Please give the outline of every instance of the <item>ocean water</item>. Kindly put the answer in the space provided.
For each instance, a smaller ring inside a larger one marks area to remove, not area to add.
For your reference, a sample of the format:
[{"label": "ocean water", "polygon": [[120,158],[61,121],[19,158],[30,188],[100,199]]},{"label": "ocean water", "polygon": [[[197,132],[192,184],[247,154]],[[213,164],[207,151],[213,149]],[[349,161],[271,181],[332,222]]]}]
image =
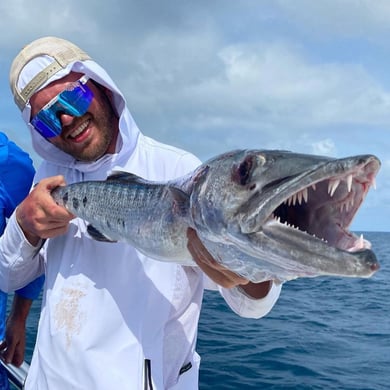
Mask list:
[{"label": "ocean water", "polygon": [[[206,292],[199,325],[198,350],[202,358],[200,376],[200,390],[252,389],[281,390],[291,389],[304,390],[328,389],[349,390],[390,390],[390,233],[378,233],[370,232],[363,235],[371,241],[382,267],[371,279],[329,278],[299,279],[285,284],[280,299],[269,315],[258,320],[240,318],[229,310],[217,293]],[[35,338],[40,302],[35,301],[28,321],[26,359],[30,361]]]},{"label": "ocean water", "polygon": [[216,293],[206,292],[199,328],[198,351],[202,358],[200,377],[200,389],[242,389],[282,390],[291,389],[307,390],[324,389],[357,390],[390,390],[390,233],[369,233],[363,234],[371,241],[382,267],[371,279],[329,278],[300,279],[285,283],[280,299],[269,315],[259,320],[243,319],[232,313]]}]

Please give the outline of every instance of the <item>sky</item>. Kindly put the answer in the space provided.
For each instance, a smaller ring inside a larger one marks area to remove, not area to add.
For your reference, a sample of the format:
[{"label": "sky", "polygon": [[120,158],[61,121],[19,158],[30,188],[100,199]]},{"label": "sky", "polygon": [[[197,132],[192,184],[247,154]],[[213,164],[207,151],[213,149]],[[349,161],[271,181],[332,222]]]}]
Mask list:
[{"label": "sky", "polygon": [[87,52],[106,69],[125,95],[131,112],[138,126],[144,134],[195,153],[203,161],[220,153],[237,148],[280,149],[338,157],[362,154],[375,154],[383,163],[376,181],[376,189],[371,189],[350,228],[360,231],[390,231],[390,0],[273,0],[195,0],[112,0],[108,2],[69,0],[45,1],[3,0],[0,4],[2,19],[0,26],[0,129],[31,154],[36,166],[40,161],[30,146],[30,136],[13,101],[9,88],[8,78],[10,63],[24,45],[39,37],[53,35],[73,41]]}]

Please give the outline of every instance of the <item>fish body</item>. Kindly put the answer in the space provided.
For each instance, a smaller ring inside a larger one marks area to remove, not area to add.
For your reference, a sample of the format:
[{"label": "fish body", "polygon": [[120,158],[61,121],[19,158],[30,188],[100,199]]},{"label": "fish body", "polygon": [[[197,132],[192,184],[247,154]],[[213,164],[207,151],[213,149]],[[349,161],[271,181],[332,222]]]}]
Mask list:
[{"label": "fish body", "polygon": [[379,264],[369,242],[353,234],[348,228],[374,180],[380,166],[379,160],[374,155],[361,155],[339,159],[281,151],[263,150],[238,150],[219,155],[201,165],[192,172],[180,178],[165,182],[153,182],[128,173],[116,173],[106,180],[75,183],[55,189],[52,193],[54,200],[77,216],[91,223],[88,230],[92,237],[99,240],[127,242],[146,255],[164,261],[171,261],[187,265],[195,265],[187,248],[186,232],[188,227],[194,228],[202,242],[215,259],[227,268],[255,282],[271,279],[284,281],[302,277],[330,276],[369,277],[379,269]]},{"label": "fish body", "polygon": [[97,240],[110,242],[123,241],[129,243],[146,255],[156,259],[173,261],[183,264],[193,264],[192,258],[187,249],[187,240],[185,232],[188,227],[189,197],[178,188],[149,182],[137,176],[126,173],[119,173],[109,177],[106,181],[89,181],[72,184],[65,187],[58,187],[52,194],[55,200],[75,215],[89,222],[88,231],[91,236]]}]

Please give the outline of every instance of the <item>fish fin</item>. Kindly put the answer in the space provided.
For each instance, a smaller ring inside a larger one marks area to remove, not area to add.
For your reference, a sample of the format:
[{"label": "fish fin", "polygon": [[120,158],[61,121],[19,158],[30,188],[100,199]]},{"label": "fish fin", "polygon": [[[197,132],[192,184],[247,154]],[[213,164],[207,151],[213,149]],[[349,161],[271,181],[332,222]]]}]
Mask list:
[{"label": "fish fin", "polygon": [[137,181],[144,180],[139,176],[135,174],[129,172],[123,171],[113,171],[107,178],[106,180],[109,181]]},{"label": "fish fin", "polygon": [[210,166],[208,165],[204,165],[206,166],[201,166],[200,168],[196,170],[194,175],[192,179],[195,185],[196,182],[196,184],[200,183],[205,180],[206,176],[208,173],[210,169]]},{"label": "fish fin", "polygon": [[118,242],[116,241],[111,239],[102,233],[93,226],[92,225],[88,225],[87,227],[87,231],[92,238],[98,241],[104,242],[108,242],[113,243]]},{"label": "fish fin", "polygon": [[174,201],[174,206],[173,206],[175,210],[179,215],[184,216],[188,214],[189,210],[190,200],[190,196],[179,188],[172,186],[168,187],[173,197]]}]

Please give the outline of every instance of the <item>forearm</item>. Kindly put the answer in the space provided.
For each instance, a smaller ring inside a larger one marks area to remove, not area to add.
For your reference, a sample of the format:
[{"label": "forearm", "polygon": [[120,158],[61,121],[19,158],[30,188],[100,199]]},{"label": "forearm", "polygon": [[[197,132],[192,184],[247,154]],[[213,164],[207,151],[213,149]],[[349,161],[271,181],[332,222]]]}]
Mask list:
[{"label": "forearm", "polygon": [[264,281],[266,282],[256,283],[250,282],[244,285],[240,285],[239,288],[243,291],[244,291],[246,295],[254,299],[260,299],[265,298],[268,294],[272,287],[273,281]]},{"label": "forearm", "polygon": [[27,319],[33,300],[29,299],[21,296],[15,292],[12,305],[9,317],[13,319],[13,321],[17,321],[20,323],[25,323]]},{"label": "forearm", "polygon": [[6,339],[4,345],[1,346],[6,348],[3,354],[3,357],[6,363],[12,363],[18,366],[23,362],[24,358],[26,338],[26,322],[32,304],[32,300],[15,294],[14,297],[10,313],[7,319],[6,330]]}]

